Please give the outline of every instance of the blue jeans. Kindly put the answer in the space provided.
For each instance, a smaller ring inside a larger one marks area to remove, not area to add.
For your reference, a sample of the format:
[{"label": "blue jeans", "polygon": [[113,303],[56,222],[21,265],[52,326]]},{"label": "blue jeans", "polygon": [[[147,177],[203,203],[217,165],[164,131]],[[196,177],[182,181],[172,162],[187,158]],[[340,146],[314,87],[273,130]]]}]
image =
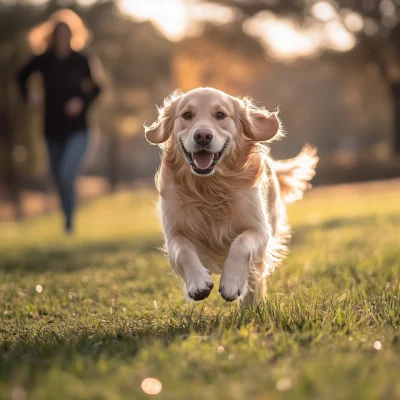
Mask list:
[{"label": "blue jeans", "polygon": [[88,131],[80,131],[73,134],[65,141],[58,141],[47,139],[47,145],[51,171],[54,178],[61,202],[62,208],[65,218],[65,228],[68,232],[72,230],[73,218],[76,203],[75,182],[78,175],[82,160],[87,148],[88,142]]}]

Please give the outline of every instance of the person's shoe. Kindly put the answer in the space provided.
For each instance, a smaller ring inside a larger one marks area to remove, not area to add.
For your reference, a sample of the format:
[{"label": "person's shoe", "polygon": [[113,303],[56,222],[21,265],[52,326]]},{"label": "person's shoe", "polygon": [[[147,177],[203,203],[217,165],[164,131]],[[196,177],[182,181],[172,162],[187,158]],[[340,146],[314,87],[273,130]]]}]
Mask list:
[{"label": "person's shoe", "polygon": [[64,231],[65,235],[70,236],[73,234],[72,222],[71,221],[67,221],[65,225]]}]

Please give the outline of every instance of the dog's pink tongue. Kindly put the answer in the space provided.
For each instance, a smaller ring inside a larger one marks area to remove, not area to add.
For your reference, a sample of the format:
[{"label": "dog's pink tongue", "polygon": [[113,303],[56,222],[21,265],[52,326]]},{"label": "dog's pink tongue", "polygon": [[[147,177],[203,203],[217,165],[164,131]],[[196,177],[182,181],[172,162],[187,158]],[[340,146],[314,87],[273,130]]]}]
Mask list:
[{"label": "dog's pink tongue", "polygon": [[206,152],[204,151],[196,153],[193,154],[193,158],[197,167],[204,170],[205,169],[209,168],[209,167],[212,163],[214,157],[213,153]]}]

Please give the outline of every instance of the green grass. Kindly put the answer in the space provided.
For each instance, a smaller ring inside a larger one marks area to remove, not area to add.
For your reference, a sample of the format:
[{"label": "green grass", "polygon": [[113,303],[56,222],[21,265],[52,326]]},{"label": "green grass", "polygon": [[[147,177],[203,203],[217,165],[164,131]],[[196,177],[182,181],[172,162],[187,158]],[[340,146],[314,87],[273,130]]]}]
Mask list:
[{"label": "green grass", "polygon": [[[290,207],[290,218],[295,232],[288,261],[268,279],[268,300],[264,306],[241,316],[235,304],[226,304],[215,289],[207,301],[195,305],[183,302],[179,281],[170,272],[168,260],[157,249],[162,239],[153,204],[156,195],[152,192],[123,193],[84,206],[79,216],[77,237],[66,241],[60,234],[60,218],[56,215],[32,219],[19,224],[0,223],[0,398],[15,400],[38,399],[145,399],[151,397],[140,388],[146,377],[155,377],[163,384],[159,399],[258,399],[400,399],[400,200],[400,188],[392,183],[349,189],[321,189],[308,193],[305,200]],[[36,286],[41,284],[42,292],[37,293]]]}]

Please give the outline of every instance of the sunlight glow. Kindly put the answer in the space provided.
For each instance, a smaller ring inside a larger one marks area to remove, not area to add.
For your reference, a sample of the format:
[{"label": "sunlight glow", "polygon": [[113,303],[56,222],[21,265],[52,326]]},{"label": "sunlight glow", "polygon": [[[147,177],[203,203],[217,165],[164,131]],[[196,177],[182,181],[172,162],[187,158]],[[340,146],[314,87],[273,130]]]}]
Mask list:
[{"label": "sunlight glow", "polygon": [[207,21],[211,22],[215,24],[222,24],[230,22],[235,18],[236,14],[235,10],[230,7],[204,2],[205,3],[198,3],[188,4],[187,7],[188,12],[187,13],[191,21]]},{"label": "sunlight glow", "polygon": [[334,7],[329,3],[325,1],[321,1],[314,4],[311,9],[311,12],[314,17],[320,20],[325,22],[336,18],[337,17],[337,13]]},{"label": "sunlight glow", "polygon": [[[264,44],[272,55],[278,58],[290,60],[299,57],[311,57],[317,55],[324,48],[329,48],[338,51],[347,51],[354,47],[356,43],[354,35],[346,29],[346,27],[335,18],[325,23],[322,28],[321,23],[310,24],[302,28],[295,20],[278,18],[273,14],[269,12],[263,12],[258,14],[244,24],[244,29],[246,33],[260,39]],[[358,19],[358,14],[352,13],[346,22],[355,30],[363,28],[363,21]]]},{"label": "sunlight glow", "polygon": [[[41,6],[46,4],[49,1],[47,0],[29,0],[29,2],[34,4],[35,5]],[[13,1],[14,0],[9,0],[11,1],[7,1],[11,4]],[[3,4],[4,2],[4,0],[3,0]]]},{"label": "sunlight glow", "polygon": [[181,40],[184,36],[199,33],[199,27],[203,22],[208,21],[217,24],[222,24],[230,22],[236,17],[236,11],[230,7],[206,2],[202,3],[190,2],[183,0],[154,0],[150,1],[136,0],[119,0],[119,6],[122,12],[132,16],[139,20],[150,20],[171,40]]},{"label": "sunlight glow", "polygon": [[351,49],[355,46],[356,42],[354,36],[345,29],[342,24],[336,21],[331,21],[326,24],[323,31],[325,39],[328,46],[333,49],[339,51],[347,51]]},{"label": "sunlight glow", "polygon": [[350,11],[346,12],[343,18],[345,24],[348,30],[352,32],[358,32],[362,30],[364,26],[364,21],[360,14]]},{"label": "sunlight glow", "polygon": [[[312,5],[310,12],[317,21],[300,26],[298,22],[289,18],[280,18],[268,11],[260,12],[244,23],[244,29],[246,33],[259,39],[273,56],[283,59],[294,59],[298,57],[308,57],[318,55],[323,48],[329,48],[339,51],[347,51],[354,47],[356,41],[353,33],[363,30],[368,36],[376,33],[377,27],[372,20],[364,19],[357,13],[344,9],[340,11],[342,23],[335,7],[327,1],[321,0]],[[201,34],[203,23],[208,21],[217,24],[224,24],[234,21],[238,12],[235,8],[205,2],[199,3],[195,1],[179,0],[117,0],[121,11],[140,21],[152,21],[169,40],[180,40],[187,36]],[[393,0],[383,0],[381,4],[381,11],[389,18],[393,11]],[[90,5],[96,0],[78,0],[84,5]],[[38,4],[47,0],[29,0]],[[31,34],[32,41],[35,35]]]},{"label": "sunlight glow", "polygon": [[120,0],[119,5],[122,11],[135,17],[140,20],[151,20],[170,39],[175,40],[181,38],[185,31],[186,25],[186,14],[183,0],[154,0],[150,1],[136,0]]},{"label": "sunlight glow", "polygon": [[294,21],[287,19],[279,19],[274,14],[267,12],[263,12],[245,23],[244,28],[247,33],[262,40],[268,48],[275,56],[283,58],[294,58],[300,56],[309,56],[317,52],[319,47],[319,40],[317,31],[312,29],[306,30],[300,30]]},{"label": "sunlight glow", "polygon": [[91,6],[96,3],[97,0],[78,0],[80,1],[78,2],[84,6],[89,6],[87,7]]}]

